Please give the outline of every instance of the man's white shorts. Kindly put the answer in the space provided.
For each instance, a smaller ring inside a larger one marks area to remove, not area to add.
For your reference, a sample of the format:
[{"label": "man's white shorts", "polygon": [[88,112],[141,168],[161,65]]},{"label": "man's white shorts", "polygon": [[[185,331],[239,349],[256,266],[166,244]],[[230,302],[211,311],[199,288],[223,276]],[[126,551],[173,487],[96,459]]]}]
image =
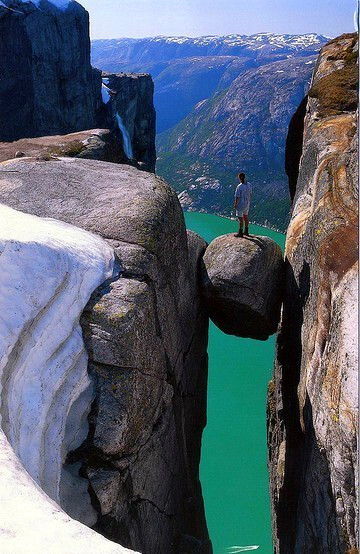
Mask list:
[{"label": "man's white shorts", "polygon": [[236,211],[236,216],[239,217],[243,217],[243,215],[248,215],[249,210],[249,206],[242,208],[238,208]]}]

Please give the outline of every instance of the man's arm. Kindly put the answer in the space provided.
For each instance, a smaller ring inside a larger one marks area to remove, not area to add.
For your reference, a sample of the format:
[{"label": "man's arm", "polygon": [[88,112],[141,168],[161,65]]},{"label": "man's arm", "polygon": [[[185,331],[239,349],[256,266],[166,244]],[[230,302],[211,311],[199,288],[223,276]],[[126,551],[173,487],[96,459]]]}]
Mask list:
[{"label": "man's arm", "polygon": [[236,187],[234,198],[234,210],[236,211],[239,200],[238,193],[237,195],[238,191],[238,187]]}]

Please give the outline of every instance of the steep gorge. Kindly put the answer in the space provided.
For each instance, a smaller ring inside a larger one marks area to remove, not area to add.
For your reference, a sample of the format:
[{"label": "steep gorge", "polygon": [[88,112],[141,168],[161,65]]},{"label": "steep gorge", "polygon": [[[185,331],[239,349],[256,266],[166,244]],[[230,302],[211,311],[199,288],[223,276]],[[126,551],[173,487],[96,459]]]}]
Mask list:
[{"label": "steep gorge", "polygon": [[[136,167],[85,159],[66,159],[61,151],[48,156],[3,161],[0,165],[0,202],[15,209],[16,219],[39,216],[40,234],[46,236],[46,225],[71,226],[77,238],[85,233],[91,243],[85,254],[95,263],[94,243],[114,261],[115,273],[107,271],[90,287],[74,322],[80,319],[88,358],[88,375],[94,391],[81,414],[69,411],[62,420],[61,433],[76,429],[77,440],[50,442],[54,452],[30,444],[19,455],[25,465],[27,455],[40,457],[45,478],[33,477],[72,517],[81,520],[114,541],[149,554],[208,553],[212,551],[205,520],[198,471],[202,431],[206,422],[207,335],[209,314],[227,333],[264,339],[276,330],[283,294],[283,263],[281,253],[273,242],[263,238],[235,240],[232,236],[222,237],[209,246],[197,235],[185,231],[183,214],[175,193],[164,181],[150,172],[154,158],[152,87],[150,78],[106,75],[103,84],[110,85],[109,101],[100,106],[110,133],[119,109],[131,132],[139,137]],[[286,289],[274,379],[269,393],[269,433],[271,486],[274,520],[274,544],[277,552],[341,552],[356,547],[355,484],[356,451],[354,445],[355,395],[353,328],[357,320],[351,304],[356,295],[356,211],[354,205],[356,183],[355,102],[348,78],[353,79],[356,57],[354,37],[342,37],[326,46],[318,63],[306,113],[301,163],[296,186],[293,217],[288,233]],[[29,479],[2,435],[6,459],[1,510],[35,496],[35,510],[23,523],[4,515],[3,532],[10,548],[21,554],[30,544],[48,547],[67,525],[59,550],[74,540],[79,552],[122,552],[126,550],[72,521]],[[56,480],[62,471],[74,477],[67,484],[64,495],[55,496],[48,488],[47,469],[54,455],[59,461]],[[9,237],[2,231],[0,266],[7,279],[9,243],[24,252],[31,237]],[[298,160],[302,129],[300,109],[287,146],[297,145],[297,154],[288,157],[293,186],[298,170],[290,160]],[[22,362],[15,347],[8,371],[10,382],[13,367],[21,374]],[[10,405],[21,410],[20,427],[27,421],[27,404],[22,400]],[[22,290],[14,272],[14,279],[26,301],[29,295],[36,304],[37,292]],[[89,508],[80,513],[79,481]],[[339,105],[330,93],[333,87],[344,94]],[[11,442],[11,431],[5,418],[2,427]],[[71,253],[72,247],[60,240],[59,248]],[[89,411],[87,436],[81,423]],[[39,378],[31,366],[31,378],[37,387]],[[147,115],[141,114],[142,98],[146,98]],[[30,263],[27,272],[36,282],[36,273]],[[44,340],[35,345],[39,352],[49,344]],[[7,329],[7,310],[0,315]],[[52,392],[45,370],[44,385]],[[59,352],[46,353],[51,361]],[[45,419],[45,427],[51,429],[51,419]],[[129,161],[122,150],[120,162]],[[341,245],[344,256],[336,257]]]}]

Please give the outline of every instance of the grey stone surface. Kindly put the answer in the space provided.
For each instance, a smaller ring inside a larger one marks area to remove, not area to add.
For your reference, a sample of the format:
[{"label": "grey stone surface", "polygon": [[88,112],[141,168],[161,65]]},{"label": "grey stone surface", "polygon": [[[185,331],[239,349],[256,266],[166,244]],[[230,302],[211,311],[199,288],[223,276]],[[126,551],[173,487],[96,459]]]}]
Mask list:
[{"label": "grey stone surface", "polygon": [[44,0],[39,10],[33,3],[24,3],[17,0],[9,0],[7,4],[10,9],[0,5],[0,33],[2,38],[0,46],[0,72],[2,76],[0,86],[0,140],[11,141],[21,138],[48,135],[63,134],[96,127],[96,115],[101,106],[101,73],[92,68],[90,62],[89,22],[88,13],[78,2],[71,2],[66,10],[59,10],[52,4]]},{"label": "grey stone surface", "polygon": [[111,365],[125,368],[134,367],[144,372],[157,375],[164,378],[166,365],[165,352],[161,340],[157,333],[156,304],[153,288],[149,284],[133,279],[122,278],[106,287],[98,289],[98,294],[88,305],[84,315],[91,311],[91,321],[88,335],[87,348],[94,362],[106,365]]},{"label": "grey stone surface", "polygon": [[238,238],[231,235],[224,235],[213,240],[206,250],[204,257],[202,289],[211,318],[217,326],[227,334],[264,340],[276,331],[280,315],[282,297],[284,264],[280,247],[271,238],[260,236]]},{"label": "grey stone surface", "polygon": [[[342,110],[341,87],[331,92],[337,71],[343,71],[346,64],[354,65],[345,72],[349,77],[356,72],[356,35],[347,35],[331,41],[322,51],[317,64],[313,82],[321,85],[322,79],[335,74],[322,85],[327,89],[316,98],[309,93],[303,129],[298,124],[294,126],[288,140],[288,148],[299,145],[299,133],[305,132],[299,168],[288,168],[292,187],[294,177],[299,169],[291,219],[286,242],[286,284],[284,304],[277,345],[274,379],[270,384],[268,402],[268,426],[270,493],[272,506],[275,553],[345,553],[358,551],[358,464],[357,451],[358,403],[357,338],[358,316],[358,170],[357,115],[354,109]],[[351,92],[351,83],[344,80],[343,93]],[[337,110],[329,109],[329,100],[338,102]],[[299,159],[298,155],[288,161]]]},{"label": "grey stone surface", "polygon": [[186,233],[182,211],[175,193],[160,178],[128,166],[88,160],[62,158],[56,161],[13,160],[0,165],[0,201],[25,212],[70,222],[104,237],[114,247],[119,275],[96,290],[82,316],[83,332],[90,358],[89,369],[96,383],[96,398],[89,417],[90,431],[86,442],[67,459],[70,466],[82,463],[82,472],[87,475],[94,505],[98,512],[97,531],[123,545],[145,553],[212,552],[206,527],[199,475],[200,448],[202,431],[206,421],[207,346],[208,319],[200,298],[198,268],[206,243],[196,235]]}]

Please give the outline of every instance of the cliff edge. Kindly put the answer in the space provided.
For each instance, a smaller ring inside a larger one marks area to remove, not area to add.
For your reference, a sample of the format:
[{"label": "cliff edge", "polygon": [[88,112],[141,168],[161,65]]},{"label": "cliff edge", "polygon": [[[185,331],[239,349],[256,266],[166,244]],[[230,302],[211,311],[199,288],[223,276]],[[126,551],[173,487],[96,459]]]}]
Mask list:
[{"label": "cliff edge", "polygon": [[25,1],[19,0],[6,0],[0,4],[0,33],[2,38],[0,46],[0,70],[2,77],[0,85],[0,141],[12,141],[27,137],[35,137],[69,133],[97,127],[96,120],[97,113],[101,106],[101,73],[90,66],[89,13],[76,1],[44,0]]},{"label": "cliff edge", "polygon": [[287,554],[358,552],[358,469],[357,446],[358,404],[357,373],[358,277],[358,177],[357,109],[358,41],[355,34],[342,36],[329,42],[322,50],[315,69],[309,95],[293,118],[287,142],[287,168],[293,200],[292,215],[286,242],[286,286],[283,310],[277,344],[274,378],[269,387],[268,406],[268,428],[270,491],[272,504],[274,552]]}]

